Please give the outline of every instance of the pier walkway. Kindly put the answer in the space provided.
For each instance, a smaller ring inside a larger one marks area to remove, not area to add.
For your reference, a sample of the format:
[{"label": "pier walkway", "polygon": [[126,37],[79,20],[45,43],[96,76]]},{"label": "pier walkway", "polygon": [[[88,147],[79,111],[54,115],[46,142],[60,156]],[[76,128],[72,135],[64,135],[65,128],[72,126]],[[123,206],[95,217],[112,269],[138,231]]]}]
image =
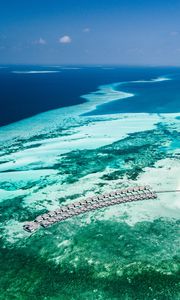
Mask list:
[{"label": "pier walkway", "polygon": [[42,215],[37,216],[34,221],[26,223],[23,227],[23,229],[31,233],[42,227],[46,228],[55,223],[64,221],[64,220],[84,213],[113,205],[124,203],[144,200],[153,199],[157,198],[157,194],[148,186],[139,186],[120,190],[112,191],[112,192],[87,198],[83,200],[77,202],[73,202],[68,205],[63,205],[53,211],[50,211]]}]

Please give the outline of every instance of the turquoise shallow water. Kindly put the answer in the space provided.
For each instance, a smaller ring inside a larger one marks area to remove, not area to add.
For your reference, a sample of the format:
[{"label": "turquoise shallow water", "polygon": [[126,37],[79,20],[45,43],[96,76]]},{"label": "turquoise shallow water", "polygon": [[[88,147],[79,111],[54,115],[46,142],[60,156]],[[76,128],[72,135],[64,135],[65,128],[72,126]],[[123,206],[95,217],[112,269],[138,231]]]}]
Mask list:
[{"label": "turquoise shallow water", "polygon": [[116,90],[119,90],[126,93],[132,94],[134,96],[127,99],[121,99],[114,101],[109,102],[105,104],[100,105],[93,111],[88,113],[88,115],[101,115],[106,114],[129,113],[178,113],[180,110],[180,92],[179,88],[180,82],[180,76],[175,75],[177,76],[171,80],[171,76],[164,78],[168,80],[151,81],[144,81],[127,82],[121,83],[116,86]]},{"label": "turquoise shallow water", "polygon": [[[104,209],[70,219],[46,229],[42,229],[31,236],[22,229],[24,222],[32,220],[38,215],[79,198],[104,192],[117,188],[147,183],[156,189],[176,188],[179,184],[179,117],[175,114],[148,114],[96,116],[81,116],[92,108],[87,103],[79,107],[51,112],[1,129],[0,178],[0,299],[18,299],[22,300],[37,299],[59,300],[74,299],[113,299],[139,299],[146,300],[157,299],[178,300],[180,296],[179,283],[180,279],[179,264],[180,260],[178,231],[179,227],[179,195],[163,195],[156,200],[125,204]],[[111,83],[98,96],[95,91],[87,94],[90,101],[109,101],[121,95],[113,92]],[[164,81],[163,89],[169,90],[169,81]],[[137,101],[132,96],[123,101]],[[127,134],[122,136],[126,126]]]}]

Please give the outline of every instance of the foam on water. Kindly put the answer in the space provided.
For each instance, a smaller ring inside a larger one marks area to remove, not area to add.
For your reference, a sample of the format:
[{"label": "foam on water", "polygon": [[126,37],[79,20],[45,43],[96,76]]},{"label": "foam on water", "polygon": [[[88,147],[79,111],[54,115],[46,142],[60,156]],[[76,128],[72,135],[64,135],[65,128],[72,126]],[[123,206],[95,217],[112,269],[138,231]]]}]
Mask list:
[{"label": "foam on water", "polygon": [[46,74],[55,73],[59,73],[62,71],[57,71],[43,70],[34,70],[30,71],[12,71],[12,73],[17,74],[45,74],[48,73]]}]

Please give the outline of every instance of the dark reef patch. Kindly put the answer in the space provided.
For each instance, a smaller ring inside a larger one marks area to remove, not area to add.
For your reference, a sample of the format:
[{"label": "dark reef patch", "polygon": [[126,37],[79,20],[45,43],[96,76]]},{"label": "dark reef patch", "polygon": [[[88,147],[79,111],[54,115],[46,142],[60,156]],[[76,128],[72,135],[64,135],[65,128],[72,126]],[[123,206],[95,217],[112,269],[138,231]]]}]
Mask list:
[{"label": "dark reef patch", "polygon": [[[23,206],[23,197],[20,196],[12,199],[8,199],[0,203],[0,223],[2,223],[11,220],[9,219],[13,219],[20,222],[29,221],[30,221],[33,219],[37,216],[37,210],[33,210]],[[43,211],[43,209],[38,211],[39,213],[43,213],[47,211],[44,209]]]},{"label": "dark reef patch", "polygon": [[[0,241],[0,299],[4,300],[19,299],[25,300],[36,299],[60,299],[64,300],[79,299],[77,300],[90,299],[101,299],[101,297],[106,300],[113,299],[127,299],[150,300],[154,299],[163,300],[178,300],[180,295],[179,292],[180,273],[178,269],[179,259],[179,255],[174,255],[176,246],[176,234],[179,224],[174,221],[169,221],[161,219],[151,222],[140,222],[134,226],[130,226],[124,223],[119,223],[107,221],[96,221],[85,227],[79,227],[75,224],[67,225],[58,225],[51,228],[51,234],[40,236],[40,233],[31,237],[23,245],[9,246]],[[61,242],[70,238],[71,240],[71,246],[63,246],[59,247],[56,243],[57,239]],[[52,255],[55,257],[61,257],[60,262],[56,263],[51,260]],[[57,226],[61,228],[62,236],[57,237]],[[74,258],[78,256],[79,260],[74,265]],[[93,260],[91,264],[87,263],[89,259]],[[56,239],[53,238],[56,233]]]},{"label": "dark reef patch", "polygon": [[67,176],[66,182],[71,183],[78,181],[81,177],[98,172],[102,172],[107,168],[111,168],[110,172],[102,176],[102,180],[117,180],[125,176],[129,179],[135,180],[145,167],[153,167],[157,161],[166,157],[171,156],[167,149],[167,144],[179,138],[177,131],[170,131],[161,125],[159,125],[157,130],[146,131],[141,133],[135,133],[130,135],[124,139],[109,145],[93,150],[85,150],[73,151],[62,156],[60,162],[55,164],[54,168],[59,170],[59,174]]}]

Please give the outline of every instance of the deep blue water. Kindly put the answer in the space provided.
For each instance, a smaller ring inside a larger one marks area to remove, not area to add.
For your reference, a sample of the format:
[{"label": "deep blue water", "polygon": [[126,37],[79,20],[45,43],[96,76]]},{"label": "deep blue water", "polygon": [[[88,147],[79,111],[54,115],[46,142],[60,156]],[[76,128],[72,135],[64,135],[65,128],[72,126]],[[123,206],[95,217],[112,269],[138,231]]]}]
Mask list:
[{"label": "deep blue water", "polygon": [[134,94],[134,96],[129,98],[119,100],[110,102],[109,103],[98,106],[97,109],[85,115],[113,114],[116,113],[176,113],[180,112],[180,75],[174,77],[172,74],[172,80],[164,81],[160,82],[132,83],[123,84],[119,86],[118,90],[125,92]]},{"label": "deep blue water", "polygon": [[[46,111],[66,106],[75,105],[85,101],[79,96],[96,91],[99,85],[135,80],[149,80],[157,77],[180,72],[179,68],[161,68],[115,67],[111,69],[106,69],[102,67],[82,67],[79,69],[66,69],[54,67],[26,66],[8,66],[5,68],[0,68],[0,126],[8,124],[34,115]],[[137,93],[136,98],[123,100],[110,103],[99,107],[93,114],[102,114],[112,112],[125,112],[154,111],[157,107],[156,103],[154,106],[147,104],[153,100],[154,102],[158,101],[158,107],[165,101],[169,103],[170,98],[172,102],[171,105],[167,104],[166,110],[176,111],[180,94],[180,90],[178,86],[179,81],[169,85],[167,90],[167,82],[163,83],[145,85],[141,84],[134,86],[131,84],[123,85],[123,90]],[[13,71],[28,71],[30,70],[58,70],[62,72],[57,73],[35,74],[13,73]],[[146,98],[146,102],[141,100]]]}]

